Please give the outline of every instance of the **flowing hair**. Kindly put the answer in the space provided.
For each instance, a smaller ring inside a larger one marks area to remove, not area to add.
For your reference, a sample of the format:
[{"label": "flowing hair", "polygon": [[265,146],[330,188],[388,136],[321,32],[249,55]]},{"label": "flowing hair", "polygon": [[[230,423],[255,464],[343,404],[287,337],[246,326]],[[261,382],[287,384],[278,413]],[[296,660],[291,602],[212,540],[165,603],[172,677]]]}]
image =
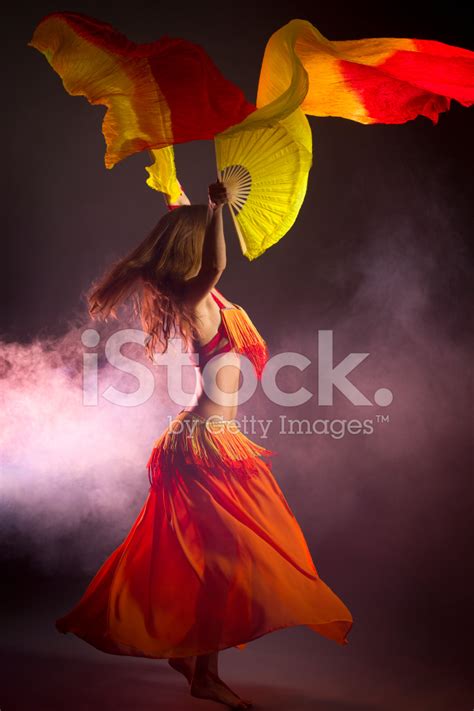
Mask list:
[{"label": "flowing hair", "polygon": [[187,279],[196,275],[200,268],[204,238],[209,219],[209,211],[207,205],[183,205],[165,214],[145,239],[127,256],[114,263],[106,273],[93,284],[86,297],[90,316],[96,319],[117,318],[117,307],[129,297],[133,297],[133,313],[140,318],[143,329],[148,335],[145,344],[146,352],[151,361],[160,344],[162,353],[167,351],[169,338],[179,336],[183,337],[187,348],[197,333],[194,312],[182,300],[183,287]]}]

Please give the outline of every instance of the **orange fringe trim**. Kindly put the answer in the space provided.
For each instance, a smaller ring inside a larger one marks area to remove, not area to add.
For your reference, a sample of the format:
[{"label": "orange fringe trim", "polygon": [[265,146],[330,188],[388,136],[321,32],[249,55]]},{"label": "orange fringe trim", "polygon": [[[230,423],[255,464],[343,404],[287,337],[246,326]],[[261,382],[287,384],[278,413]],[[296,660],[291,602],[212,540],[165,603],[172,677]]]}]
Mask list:
[{"label": "orange fringe trim", "polygon": [[[185,469],[192,465],[194,474],[198,476],[201,468],[218,475],[231,471],[243,476],[257,474],[263,463],[261,458],[273,456],[274,452],[250,440],[239,428],[235,420],[211,419],[207,420],[201,416],[182,411],[156,441],[147,464],[150,483],[153,487],[163,476],[168,477],[173,475],[182,476]],[[181,421],[188,415],[187,422]]]},{"label": "orange fringe trim", "polygon": [[222,319],[230,341],[237,351],[247,356],[254,366],[256,371],[257,376],[260,380],[265,365],[269,358],[267,344],[260,334],[244,309],[240,307],[237,309],[222,309]]}]

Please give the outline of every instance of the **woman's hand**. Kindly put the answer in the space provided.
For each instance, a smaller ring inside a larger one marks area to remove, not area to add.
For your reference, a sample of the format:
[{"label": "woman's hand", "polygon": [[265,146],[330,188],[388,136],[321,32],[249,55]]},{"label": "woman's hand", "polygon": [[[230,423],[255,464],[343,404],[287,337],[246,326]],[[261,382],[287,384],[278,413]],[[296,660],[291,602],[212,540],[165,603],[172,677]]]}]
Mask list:
[{"label": "woman's hand", "polygon": [[209,203],[210,207],[214,210],[222,206],[227,203],[229,199],[227,193],[224,183],[218,181],[214,183],[209,185],[208,191]]}]

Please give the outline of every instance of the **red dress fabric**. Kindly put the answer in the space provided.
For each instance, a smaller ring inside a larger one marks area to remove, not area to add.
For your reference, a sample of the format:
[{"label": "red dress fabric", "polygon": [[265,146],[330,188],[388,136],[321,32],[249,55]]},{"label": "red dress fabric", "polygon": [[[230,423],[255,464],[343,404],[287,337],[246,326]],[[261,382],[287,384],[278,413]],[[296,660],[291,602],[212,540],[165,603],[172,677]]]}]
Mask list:
[{"label": "red dress fabric", "polygon": [[56,622],[57,629],[64,633],[71,632],[106,653],[161,658],[192,656],[233,647],[243,648],[247,642],[284,627],[303,625],[327,638],[345,645],[353,621],[349,609],[319,576],[300,527],[272,472],[272,452],[249,439],[240,429],[236,420],[206,419],[198,414],[183,409],[155,442],[147,464],[150,488],[144,505],[126,538],[103,563],[76,606]]}]

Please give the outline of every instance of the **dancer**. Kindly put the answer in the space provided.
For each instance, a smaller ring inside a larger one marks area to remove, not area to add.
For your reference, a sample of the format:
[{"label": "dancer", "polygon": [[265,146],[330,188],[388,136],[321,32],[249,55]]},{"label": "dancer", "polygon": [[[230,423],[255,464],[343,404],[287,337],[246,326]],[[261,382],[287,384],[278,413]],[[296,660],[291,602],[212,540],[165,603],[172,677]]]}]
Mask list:
[{"label": "dancer", "polygon": [[250,440],[241,430],[236,419],[242,358],[247,358],[260,378],[268,356],[267,345],[244,309],[228,300],[215,288],[227,264],[222,209],[229,199],[223,182],[210,184],[208,205],[191,205],[184,194],[141,244],[100,279],[89,294],[89,310],[93,317],[116,315],[116,306],[132,295],[148,336],[146,347],[149,357],[166,349],[170,338],[179,335],[199,360],[196,366],[198,389],[189,407],[182,409],[155,442],[147,463],[150,485],[148,496],[127,537],[102,565],[76,606],[55,624],[61,633],[71,632],[106,653],[167,659],[171,667],[186,677],[192,696],[214,700],[234,708],[249,708],[251,701],[243,699],[218,676],[218,652],[231,647],[243,648],[250,641],[283,627],[301,625],[344,645],[353,622],[350,611],[319,577],[300,527],[272,473],[271,451]]}]

